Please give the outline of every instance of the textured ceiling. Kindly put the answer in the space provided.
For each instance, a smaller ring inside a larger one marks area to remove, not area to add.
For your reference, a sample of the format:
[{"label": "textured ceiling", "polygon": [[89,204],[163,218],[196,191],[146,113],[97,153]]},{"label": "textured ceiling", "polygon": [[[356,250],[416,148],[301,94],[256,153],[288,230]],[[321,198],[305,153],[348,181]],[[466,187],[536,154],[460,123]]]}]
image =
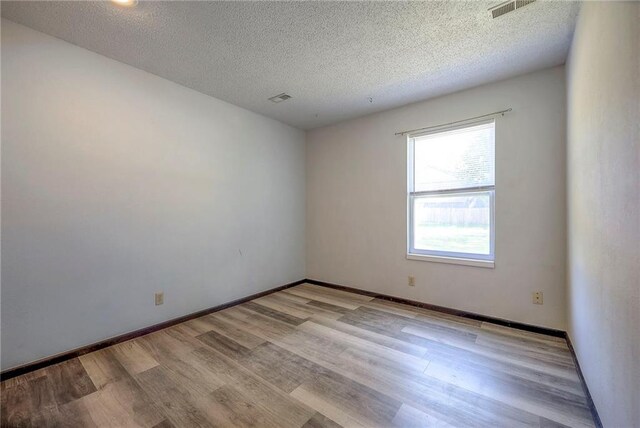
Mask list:
[{"label": "textured ceiling", "polygon": [[[487,8],[497,3],[484,1],[406,2],[141,2],[134,8],[121,8],[109,2],[2,1],[2,16],[14,21],[199,91],[303,129],[309,129],[535,70],[565,63],[578,9],[577,3],[539,1],[495,20],[490,19]],[[290,93],[292,100],[275,104],[266,99],[283,92]]]}]

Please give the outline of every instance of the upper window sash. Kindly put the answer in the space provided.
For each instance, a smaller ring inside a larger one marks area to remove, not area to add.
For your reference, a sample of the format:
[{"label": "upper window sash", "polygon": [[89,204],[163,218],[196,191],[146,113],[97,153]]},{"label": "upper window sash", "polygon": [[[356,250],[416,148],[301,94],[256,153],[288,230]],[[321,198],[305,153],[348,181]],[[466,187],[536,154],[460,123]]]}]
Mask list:
[{"label": "upper window sash", "polygon": [[[490,119],[442,128],[408,136],[409,148],[409,160],[408,189],[409,193],[439,192],[452,190],[467,190],[489,188],[495,185],[495,119]],[[455,135],[468,134],[471,139],[456,139]],[[437,144],[429,147],[430,143]]]}]

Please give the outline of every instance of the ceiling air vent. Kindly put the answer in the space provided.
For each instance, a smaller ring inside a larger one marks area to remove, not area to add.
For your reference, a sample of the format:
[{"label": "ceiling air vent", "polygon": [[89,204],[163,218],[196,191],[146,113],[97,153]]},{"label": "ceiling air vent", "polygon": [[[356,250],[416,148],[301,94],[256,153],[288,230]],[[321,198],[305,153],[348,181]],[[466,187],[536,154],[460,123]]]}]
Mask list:
[{"label": "ceiling air vent", "polygon": [[269,100],[275,103],[279,103],[287,100],[293,97],[285,93],[283,93],[269,98]]},{"label": "ceiling air vent", "polygon": [[508,13],[521,8],[537,0],[512,0],[507,2],[502,3],[489,9],[489,12],[492,18],[494,19]]}]

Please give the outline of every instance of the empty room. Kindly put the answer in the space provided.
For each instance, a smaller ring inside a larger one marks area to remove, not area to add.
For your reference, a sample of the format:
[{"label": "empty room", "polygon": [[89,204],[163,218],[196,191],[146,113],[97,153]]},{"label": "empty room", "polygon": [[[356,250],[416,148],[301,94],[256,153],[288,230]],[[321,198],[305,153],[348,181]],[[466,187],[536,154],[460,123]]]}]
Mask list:
[{"label": "empty room", "polygon": [[511,0],[507,1],[24,1],[1,1],[1,141],[0,426],[5,427],[247,427],[302,428],[369,427],[640,428],[640,2]]}]

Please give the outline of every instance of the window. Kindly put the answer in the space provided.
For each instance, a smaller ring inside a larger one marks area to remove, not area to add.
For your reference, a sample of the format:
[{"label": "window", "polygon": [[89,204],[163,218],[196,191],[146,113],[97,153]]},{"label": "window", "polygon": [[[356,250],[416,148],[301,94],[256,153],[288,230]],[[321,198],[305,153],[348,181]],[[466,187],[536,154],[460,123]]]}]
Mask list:
[{"label": "window", "polygon": [[491,120],[422,134],[410,135],[408,141],[408,257],[421,259],[492,267],[494,258],[494,208],[495,186],[495,122]]}]

